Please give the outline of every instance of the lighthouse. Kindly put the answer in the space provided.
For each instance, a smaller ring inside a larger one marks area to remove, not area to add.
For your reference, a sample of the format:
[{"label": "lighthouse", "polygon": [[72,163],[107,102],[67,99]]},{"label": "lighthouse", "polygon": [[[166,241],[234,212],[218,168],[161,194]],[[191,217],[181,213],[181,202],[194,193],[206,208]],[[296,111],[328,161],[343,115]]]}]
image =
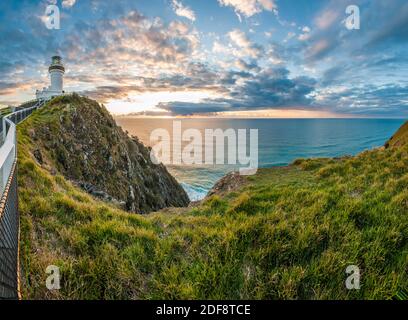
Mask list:
[{"label": "lighthouse", "polygon": [[65,72],[65,68],[62,62],[62,58],[59,56],[53,56],[52,59],[51,64],[48,69],[50,75],[51,85],[47,88],[43,88],[43,90],[36,90],[36,98],[42,100],[48,100],[52,98],[64,94],[63,87],[63,77]]},{"label": "lighthouse", "polygon": [[60,92],[62,95],[63,87],[63,76],[65,72],[65,69],[62,63],[62,60],[60,56],[53,56],[51,65],[49,67],[49,72],[51,80],[51,91]]}]

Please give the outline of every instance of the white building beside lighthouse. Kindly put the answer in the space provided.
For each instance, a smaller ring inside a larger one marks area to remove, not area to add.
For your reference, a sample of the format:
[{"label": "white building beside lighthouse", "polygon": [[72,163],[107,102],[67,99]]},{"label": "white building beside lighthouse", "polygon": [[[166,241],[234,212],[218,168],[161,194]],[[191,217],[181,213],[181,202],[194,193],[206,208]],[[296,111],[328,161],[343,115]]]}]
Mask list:
[{"label": "white building beside lighthouse", "polygon": [[65,69],[62,63],[62,58],[59,56],[53,56],[51,65],[49,67],[49,72],[51,81],[51,85],[47,88],[43,88],[43,90],[36,90],[36,98],[42,100],[48,100],[52,98],[64,94],[63,87],[63,76],[65,72]]}]

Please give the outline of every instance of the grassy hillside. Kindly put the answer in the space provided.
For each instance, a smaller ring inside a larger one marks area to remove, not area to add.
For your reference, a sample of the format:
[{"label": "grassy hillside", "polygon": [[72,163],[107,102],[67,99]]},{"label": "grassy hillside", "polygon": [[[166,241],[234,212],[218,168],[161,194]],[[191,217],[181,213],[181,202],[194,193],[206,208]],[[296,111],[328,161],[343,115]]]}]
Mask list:
[{"label": "grassy hillside", "polygon": [[181,185],[169,174],[165,166],[152,163],[149,150],[136,138],[128,136],[115,122],[105,107],[92,100],[74,94],[53,99],[33,117],[28,119],[25,125],[30,130],[26,131],[30,138],[31,148],[37,161],[43,168],[54,170],[97,197],[115,203],[122,208],[132,212],[141,213],[146,213],[171,206],[183,207],[188,205],[189,201],[188,197]]},{"label": "grassy hillside", "polygon": [[389,140],[386,144],[386,147],[396,147],[406,145],[408,144],[408,122],[406,122]]},{"label": "grassy hillside", "polygon": [[[290,167],[259,170],[257,175],[245,179],[238,191],[213,196],[195,208],[167,210],[145,216],[127,213],[92,198],[71,184],[53,168],[43,168],[36,162],[29,133],[30,120],[19,127],[19,175],[21,222],[21,260],[23,271],[23,298],[90,299],[178,299],[391,299],[408,289],[408,145],[380,150],[367,151],[355,157],[335,159],[298,160]],[[62,274],[62,290],[51,292],[45,288],[46,267],[52,264],[60,266]],[[361,290],[348,291],[344,286],[346,267],[351,264],[361,266]],[[31,121],[39,121],[34,115]]]}]

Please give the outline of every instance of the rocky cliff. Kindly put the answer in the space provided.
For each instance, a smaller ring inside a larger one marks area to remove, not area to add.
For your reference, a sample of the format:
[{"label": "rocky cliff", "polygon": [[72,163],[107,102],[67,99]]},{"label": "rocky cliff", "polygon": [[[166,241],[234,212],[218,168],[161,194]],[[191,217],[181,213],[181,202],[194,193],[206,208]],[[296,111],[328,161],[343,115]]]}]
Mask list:
[{"label": "rocky cliff", "polygon": [[406,145],[408,144],[408,122],[405,122],[393,136],[386,142],[385,146],[386,148],[393,147],[397,147],[401,146]]},{"label": "rocky cliff", "polygon": [[61,174],[94,196],[118,204],[130,212],[145,213],[167,207],[180,207],[188,205],[189,201],[187,194],[174,178],[170,175],[164,165],[154,165],[150,159],[150,150],[143,145],[136,137],[129,137],[115,122],[104,106],[93,100],[75,95],[55,98],[47,106],[40,110],[29,131],[33,146],[32,154],[40,165],[52,172]]}]

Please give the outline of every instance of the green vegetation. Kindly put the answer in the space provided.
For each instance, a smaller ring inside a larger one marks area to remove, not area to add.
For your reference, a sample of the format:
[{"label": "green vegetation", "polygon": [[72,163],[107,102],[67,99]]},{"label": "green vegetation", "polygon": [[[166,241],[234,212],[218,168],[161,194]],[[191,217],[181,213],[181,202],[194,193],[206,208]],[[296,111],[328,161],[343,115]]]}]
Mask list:
[{"label": "green vegetation", "polygon": [[2,118],[8,114],[11,113],[11,108],[9,107],[3,107],[5,108],[1,108],[0,111],[0,118]]},{"label": "green vegetation", "polygon": [[189,199],[183,188],[178,183],[168,172],[165,166],[152,163],[149,150],[135,138],[129,137],[115,122],[105,107],[93,100],[73,94],[56,98],[38,112],[35,117],[28,119],[27,126],[33,153],[39,164],[44,168],[53,169],[76,184],[81,186],[100,198],[115,203],[123,209],[138,213],[147,213],[171,206],[182,207],[188,205]]},{"label": "green vegetation", "polygon": [[391,138],[386,144],[386,147],[391,147],[407,145],[408,143],[408,122],[406,122]]},{"label": "green vegetation", "polygon": [[[260,170],[256,176],[248,177],[239,190],[222,196],[216,194],[195,208],[166,210],[145,216],[128,213],[92,198],[69,182],[53,168],[42,168],[35,160],[30,130],[33,121],[45,120],[35,115],[19,127],[19,185],[20,189],[22,289],[24,298],[89,299],[355,299],[380,299],[403,298],[408,286],[408,145],[368,151],[357,156],[340,159],[319,159],[299,160],[289,167]],[[61,290],[50,292],[45,287],[47,265],[59,265],[62,275]],[[353,264],[361,268],[361,290],[349,290],[345,289],[346,267]]]}]

